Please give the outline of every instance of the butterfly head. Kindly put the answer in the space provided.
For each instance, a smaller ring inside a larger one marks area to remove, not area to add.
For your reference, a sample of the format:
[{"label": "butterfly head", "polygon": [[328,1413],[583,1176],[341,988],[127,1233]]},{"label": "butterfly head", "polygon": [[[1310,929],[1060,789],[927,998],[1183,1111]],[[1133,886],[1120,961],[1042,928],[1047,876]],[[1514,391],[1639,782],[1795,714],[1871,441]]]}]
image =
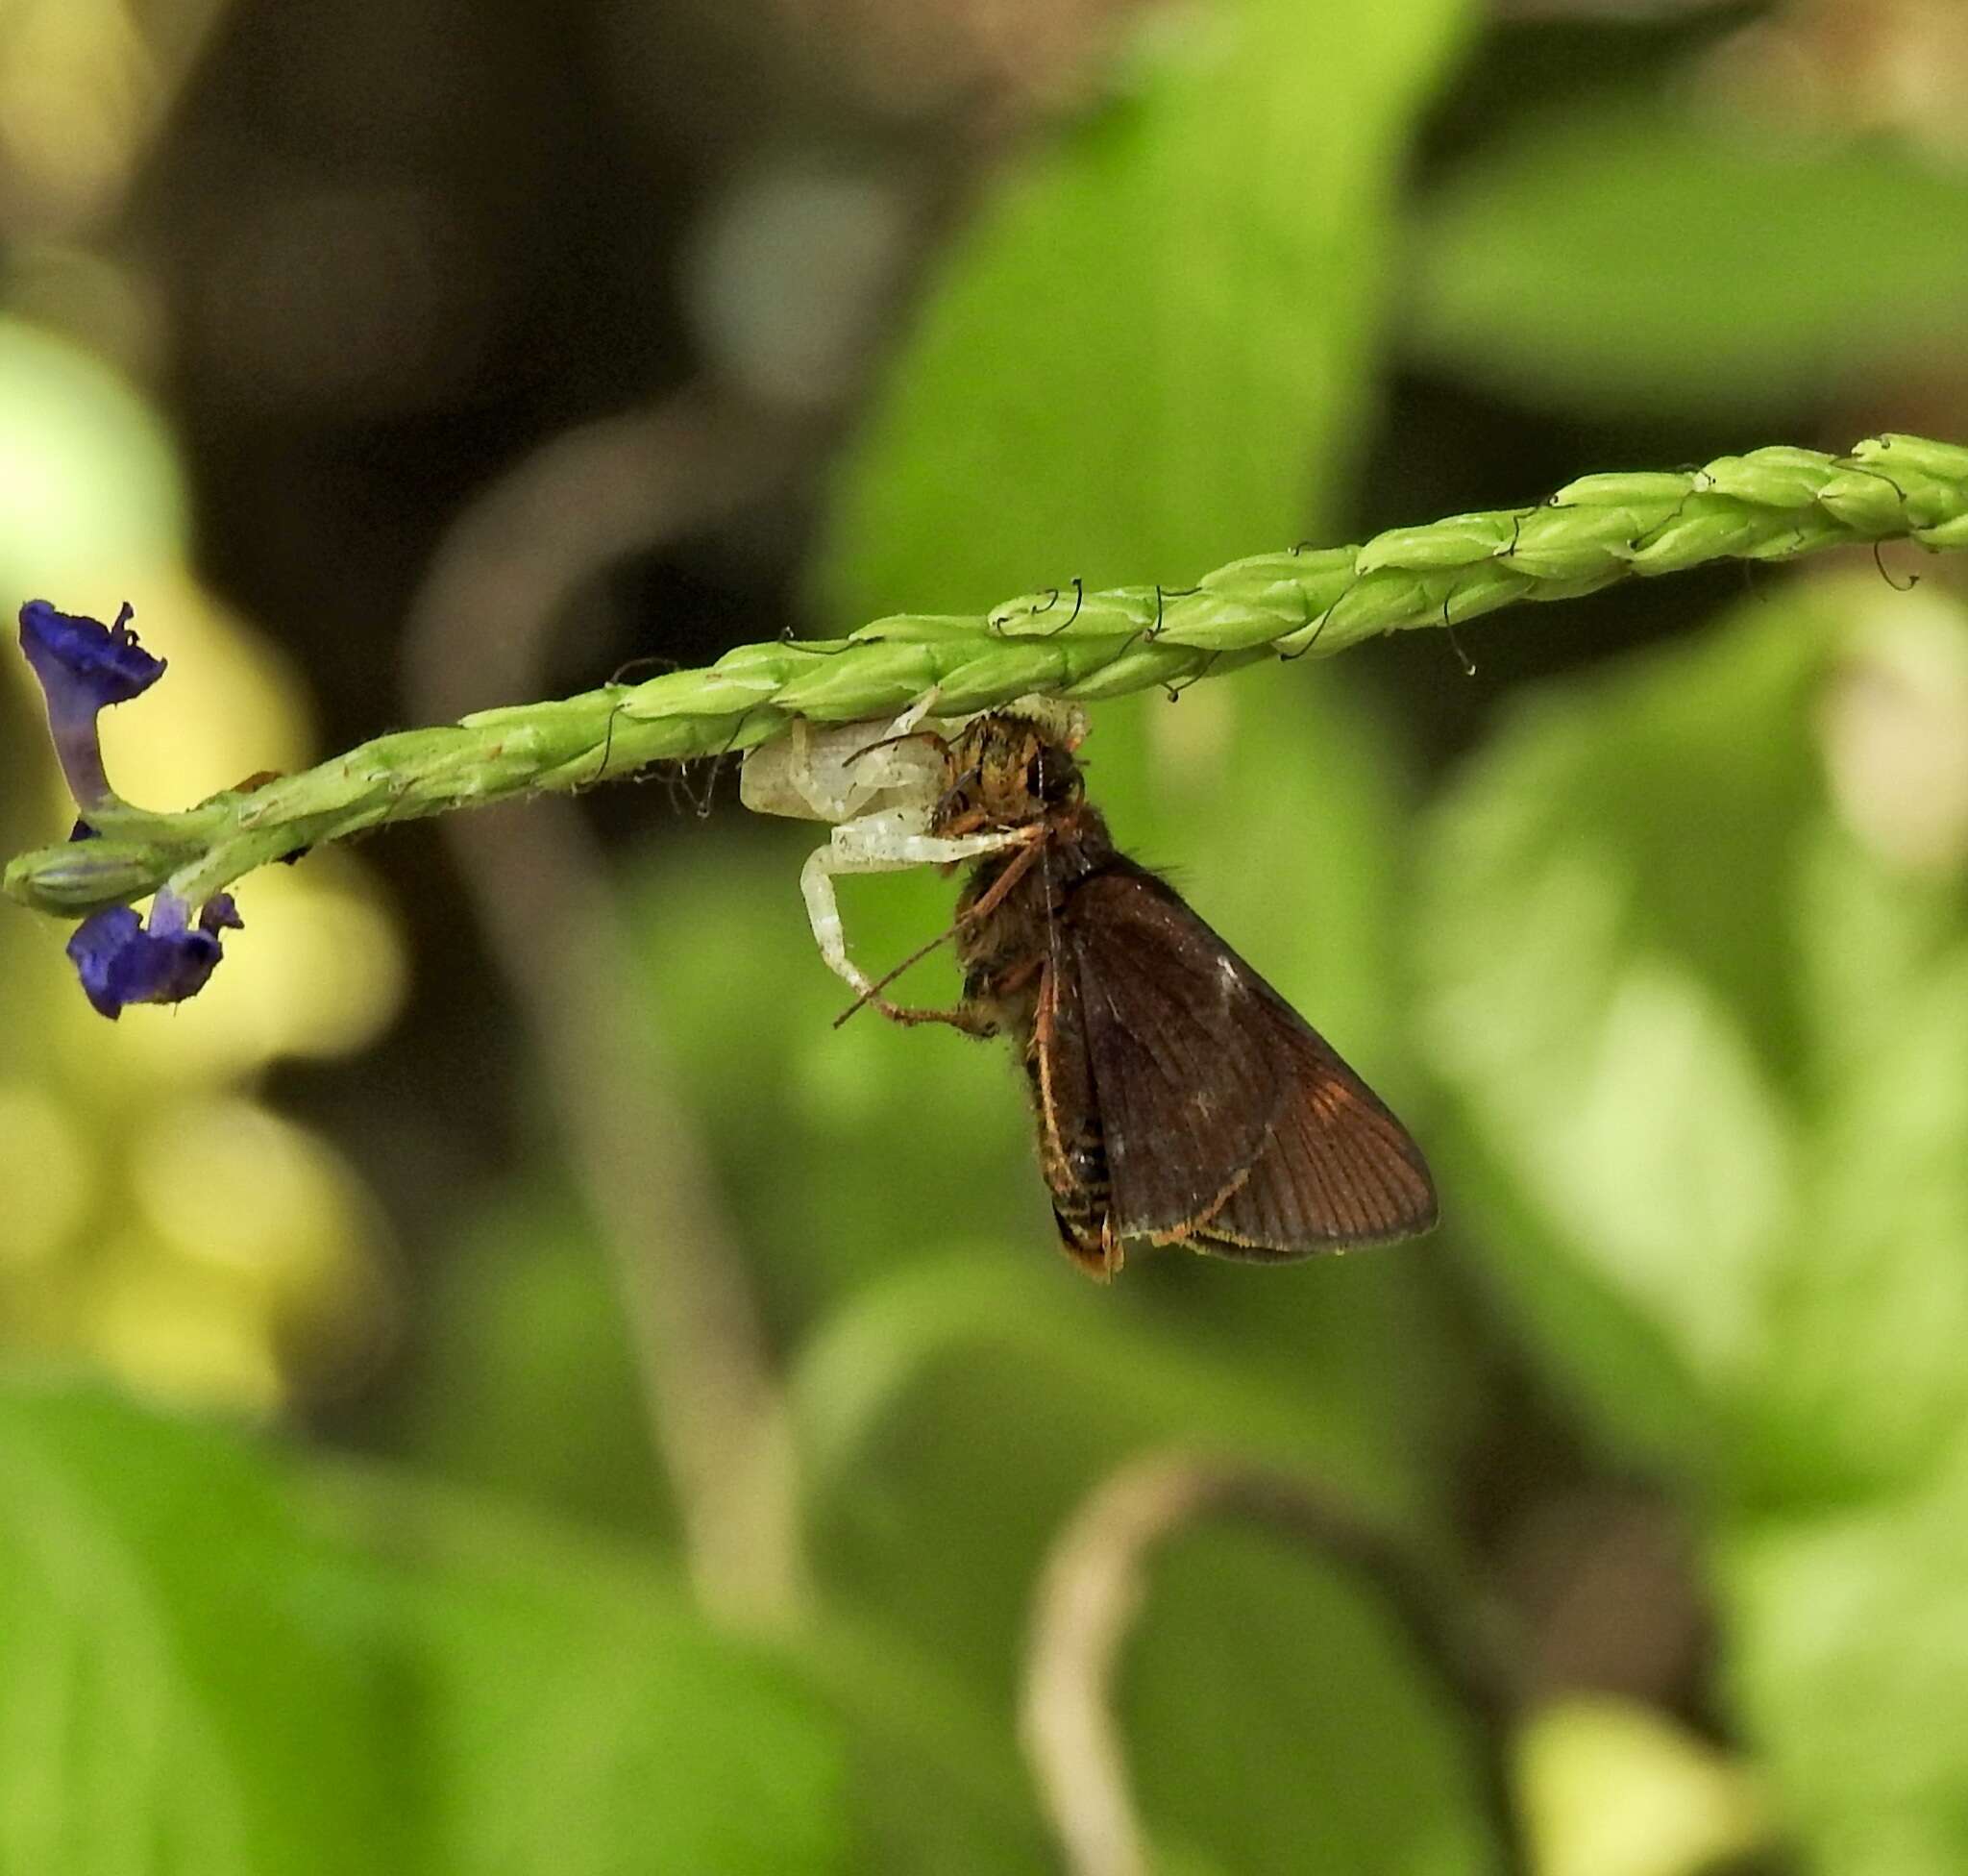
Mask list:
[{"label": "butterfly head", "polygon": [[948,838],[979,830],[1017,827],[1046,820],[1079,805],[1084,797],[1083,778],[1070,745],[1038,722],[1001,710],[974,718],[946,747],[944,790],[933,816],[934,831]]}]

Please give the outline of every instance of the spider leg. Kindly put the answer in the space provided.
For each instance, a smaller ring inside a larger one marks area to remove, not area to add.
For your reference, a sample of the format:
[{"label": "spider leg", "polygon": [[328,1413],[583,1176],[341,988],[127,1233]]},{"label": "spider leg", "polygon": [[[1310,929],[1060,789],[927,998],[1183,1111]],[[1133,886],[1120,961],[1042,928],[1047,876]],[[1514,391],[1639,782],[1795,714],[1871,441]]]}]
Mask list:
[{"label": "spider leg", "polygon": [[1028,838],[1022,829],[1000,830],[953,839],[935,836],[923,831],[923,816],[917,810],[902,809],[870,815],[835,827],[828,844],[812,852],[803,867],[800,881],[814,938],[825,963],[860,996],[873,997],[873,982],[849,958],[833,881],[837,876],[899,871],[916,865],[955,863],[1002,850]]}]

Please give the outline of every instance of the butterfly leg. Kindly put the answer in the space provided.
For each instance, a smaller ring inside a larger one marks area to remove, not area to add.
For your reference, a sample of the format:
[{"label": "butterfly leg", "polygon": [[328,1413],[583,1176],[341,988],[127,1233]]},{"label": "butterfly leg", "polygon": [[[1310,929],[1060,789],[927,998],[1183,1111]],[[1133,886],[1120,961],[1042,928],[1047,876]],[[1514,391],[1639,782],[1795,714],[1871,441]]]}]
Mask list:
[{"label": "butterfly leg", "polygon": [[999,1033],[999,1025],[994,1018],[961,1003],[948,1009],[894,1004],[878,997],[871,997],[867,1000],[886,1018],[905,1026],[933,1023],[944,1024],[975,1038],[984,1039]]}]

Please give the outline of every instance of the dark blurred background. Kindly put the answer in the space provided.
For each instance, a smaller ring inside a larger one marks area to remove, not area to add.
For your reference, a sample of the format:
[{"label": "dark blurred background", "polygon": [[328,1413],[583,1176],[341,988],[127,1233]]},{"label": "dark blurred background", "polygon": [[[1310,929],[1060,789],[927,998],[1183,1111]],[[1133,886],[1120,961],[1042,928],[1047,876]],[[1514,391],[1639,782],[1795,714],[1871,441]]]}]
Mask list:
[{"label": "dark blurred background", "polygon": [[[1103,1296],[1057,1263],[1013,1074],[961,1038],[849,1025],[803,928],[796,872],[820,832],[746,816],[730,762],[384,833],[247,882],[223,974],[198,1003],[101,1024],[67,981],[56,927],[13,914],[0,930],[0,1323],[24,1381],[17,1447],[133,1552],[150,1608],[261,1595],[286,1552],[230,1589],[150,1569],[205,1543],[128,1509],[133,1449],[199,1500],[209,1438],[268,1483],[350,1628],[332,1662],[492,1618],[483,1662],[438,1669],[410,1790],[360,1762],[296,1810],[297,1767],[340,1766],[357,1707],[283,1747],[283,1686],[171,1688],[148,1717],[94,1696],[79,1740],[15,1659],[0,1792],[61,1789],[0,1823],[0,1868],[386,1867],[1037,1869],[1055,1857],[1015,1731],[1044,1560],[1102,1479],[1171,1444],[1285,1469],[1453,1562],[1471,1625],[1496,1617],[1523,1724],[1490,1742],[1362,1583],[1262,1535],[1171,1537],[1122,1671],[1119,1710],[1157,1869],[1464,1870],[1492,1854],[1473,1763],[1509,1758],[1545,1869],[1617,1876],[1725,1868],[1942,1871],[1968,1864],[1960,1409],[1949,1337],[1968,1322],[1962,885],[1968,730],[1959,574],[1904,545],[1785,568],[1725,564],[1466,628],[1436,632],[1097,709],[1087,755],[1109,818],[1382,1086],[1438,1160],[1447,1224],[1429,1244],[1282,1272],[1145,1254]],[[1576,476],[1898,431],[1968,437],[1968,19],[1921,0],[1640,5],[1133,6],[1106,0],[16,0],[0,11],[0,548],[13,591],[108,618],[128,598],[170,677],[108,726],[112,778],[159,806],[410,726],[899,610],[978,610],[1021,589],[1186,579],[1237,555],[1537,500]],[[247,1817],[233,1864],[176,1823],[112,1865],[80,1761],[141,1738]],[[11,852],[66,825],[26,679],[0,688],[0,827]],[[499,1835],[512,1713],[557,1671],[570,1753],[544,1772],[537,1837]],[[899,957],[947,919],[946,881],[849,883],[859,954]],[[88,1542],[58,1567],[17,1533],[0,1589],[96,1632]],[[606,1578],[629,1626],[567,1642],[558,1611]],[[111,1682],[152,1639],[136,1616],[100,1647]],[[180,1701],[235,1716],[194,1750]]]}]

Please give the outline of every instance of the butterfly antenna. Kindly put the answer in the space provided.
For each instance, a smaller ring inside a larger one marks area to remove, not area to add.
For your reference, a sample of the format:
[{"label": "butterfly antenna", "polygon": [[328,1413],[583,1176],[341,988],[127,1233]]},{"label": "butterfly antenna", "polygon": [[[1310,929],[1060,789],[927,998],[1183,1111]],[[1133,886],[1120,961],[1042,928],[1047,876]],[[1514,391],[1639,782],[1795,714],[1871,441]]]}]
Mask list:
[{"label": "butterfly antenna", "polygon": [[951,940],[974,913],[969,910],[958,916],[947,929],[907,956],[862,991],[853,1003],[834,1020],[833,1027],[838,1028],[861,1009],[876,1000],[883,991],[908,970]]}]

